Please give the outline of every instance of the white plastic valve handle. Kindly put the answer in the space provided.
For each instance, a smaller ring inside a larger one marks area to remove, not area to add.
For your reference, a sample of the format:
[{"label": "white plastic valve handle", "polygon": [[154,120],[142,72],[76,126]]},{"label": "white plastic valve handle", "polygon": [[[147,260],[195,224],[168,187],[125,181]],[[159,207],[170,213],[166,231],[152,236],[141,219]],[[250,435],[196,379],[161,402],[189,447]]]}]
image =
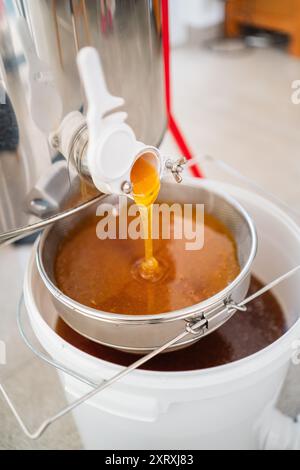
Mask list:
[{"label": "white plastic valve handle", "polygon": [[89,134],[89,139],[87,151],[87,163],[91,176],[96,187],[101,191],[105,193],[109,193],[122,194],[123,183],[130,179],[130,172],[133,164],[138,153],[141,148],[145,147],[143,143],[138,142],[132,129],[124,122],[127,116],[126,113],[118,111],[112,113],[112,111],[124,104],[124,99],[113,96],[108,92],[101,63],[97,50],[88,46],[79,52],[77,60],[79,71],[85,91],[88,103],[87,118],[87,123]]},{"label": "white plastic valve handle", "polygon": [[147,152],[154,154],[161,166],[162,157],[157,149],[137,141],[135,134],[129,125],[124,122],[128,114],[119,111],[111,112],[125,103],[123,99],[111,95],[107,88],[101,64],[100,58],[96,49],[88,47],[82,49],[78,55],[77,61],[80,74],[88,102],[87,123],[89,134],[89,139],[87,151],[87,163],[89,171],[95,185],[100,191],[105,193],[124,194],[123,189],[126,183],[130,182],[132,166],[142,153]]},{"label": "white plastic valve handle", "polygon": [[[91,47],[87,47],[80,50],[78,54],[77,61],[80,74],[84,87],[88,103],[88,108],[87,121],[91,139],[96,139],[99,133],[99,125],[105,114],[112,110],[124,105],[124,99],[120,97],[116,97],[110,94],[108,90],[100,60],[97,50]],[[125,116],[126,115],[122,115],[121,123]]]}]

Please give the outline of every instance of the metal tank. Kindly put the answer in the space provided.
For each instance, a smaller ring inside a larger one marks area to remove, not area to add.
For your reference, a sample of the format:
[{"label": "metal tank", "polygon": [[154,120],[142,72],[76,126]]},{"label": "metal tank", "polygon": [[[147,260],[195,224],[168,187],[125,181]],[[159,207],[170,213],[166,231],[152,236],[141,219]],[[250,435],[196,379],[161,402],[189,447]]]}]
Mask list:
[{"label": "metal tank", "polygon": [[[64,158],[55,148],[55,143],[49,138],[71,111],[86,112],[85,100],[76,65],[76,56],[81,47],[92,46],[98,50],[110,92],[125,99],[124,111],[128,113],[128,122],[135,132],[138,139],[150,145],[158,146],[163,136],[166,122],[164,98],[160,0],[0,0],[0,244],[17,239],[34,230],[45,225],[45,220],[55,220],[62,211],[66,195],[74,192],[74,180],[78,186],[78,179]],[[69,211],[83,201],[75,197]],[[86,192],[85,200],[91,198],[93,193]]]}]

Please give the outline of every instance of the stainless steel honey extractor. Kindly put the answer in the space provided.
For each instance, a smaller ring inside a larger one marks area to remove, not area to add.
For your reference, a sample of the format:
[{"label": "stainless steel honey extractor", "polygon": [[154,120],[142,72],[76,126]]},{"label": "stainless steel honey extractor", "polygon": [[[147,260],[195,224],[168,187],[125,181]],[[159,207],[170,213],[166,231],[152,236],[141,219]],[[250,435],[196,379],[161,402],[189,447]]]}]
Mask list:
[{"label": "stainless steel honey extractor", "polygon": [[150,145],[158,146],[163,136],[166,122],[164,99],[164,86],[162,60],[161,22],[160,2],[147,0],[39,0],[18,0],[14,2],[2,0],[0,4],[0,212],[0,236],[7,235],[3,240],[8,239],[11,232],[14,238],[24,233],[24,228],[60,213],[62,200],[68,188],[72,191],[67,163],[62,160],[62,156],[49,143],[49,138],[69,112],[78,111],[85,113],[86,104],[76,65],[76,57],[79,50],[86,46],[94,46],[99,53],[110,93],[124,98],[128,121],[138,139]]}]

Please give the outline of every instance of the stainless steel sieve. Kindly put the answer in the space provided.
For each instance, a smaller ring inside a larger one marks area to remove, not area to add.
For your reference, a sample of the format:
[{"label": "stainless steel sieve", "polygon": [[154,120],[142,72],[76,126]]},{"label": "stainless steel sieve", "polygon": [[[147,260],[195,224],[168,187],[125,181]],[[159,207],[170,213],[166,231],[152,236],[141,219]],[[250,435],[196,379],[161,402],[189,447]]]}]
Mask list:
[{"label": "stainless steel sieve", "polygon": [[[63,238],[84,218],[90,213],[95,213],[96,207],[102,203],[116,203],[116,196],[107,195],[87,209],[66,219],[59,221],[45,231],[40,239],[37,251],[37,265],[42,279],[52,296],[52,300],[59,314],[68,325],[83,336],[101,344],[129,352],[146,353],[159,347],[171,340],[182,332],[190,332],[169,349],[177,349],[197,341],[201,335],[205,336],[219,327],[235,313],[237,306],[245,297],[249,288],[251,269],[257,248],[257,237],[253,222],[245,210],[232,198],[223,192],[209,188],[205,181],[185,178],[184,183],[178,185],[173,182],[164,181],[158,198],[158,202],[196,203],[205,205],[206,212],[213,215],[226,225],[233,235],[237,244],[238,257],[241,268],[241,272],[228,287],[209,299],[189,307],[167,313],[152,315],[127,315],[104,312],[83,305],[69,298],[58,289],[54,274],[54,265],[58,248]],[[195,331],[192,327],[196,322],[201,326]]]}]

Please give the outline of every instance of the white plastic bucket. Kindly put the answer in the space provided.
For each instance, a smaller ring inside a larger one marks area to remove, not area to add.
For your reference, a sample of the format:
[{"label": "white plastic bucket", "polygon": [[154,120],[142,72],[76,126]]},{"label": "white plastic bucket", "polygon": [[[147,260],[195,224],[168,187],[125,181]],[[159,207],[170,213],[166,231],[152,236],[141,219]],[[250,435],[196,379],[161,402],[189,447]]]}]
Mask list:
[{"label": "white plastic bucket", "polygon": [[[282,304],[289,320],[294,324],[284,336],[270,346],[251,356],[231,364],[205,370],[186,372],[163,372],[135,371],[73,412],[85,449],[255,449],[259,446],[256,429],[258,420],[266,407],[275,401],[285,377],[293,353],[292,342],[300,337],[300,323],[298,314],[300,310],[300,273],[276,288],[276,293]],[[254,270],[261,280],[268,282],[300,263],[300,231],[297,225],[282,211],[268,201],[253,193],[231,186],[221,186],[239,200],[253,217],[258,230],[259,248]],[[24,288],[25,300],[32,326],[39,341],[53,358],[95,382],[107,379],[121,370],[120,366],[97,359],[78,350],[59,337],[53,329],[58,316],[38,275],[33,256],[27,272]],[[90,387],[63,373],[59,373],[70,402],[87,392]],[[216,185],[211,180],[204,185]]]}]

